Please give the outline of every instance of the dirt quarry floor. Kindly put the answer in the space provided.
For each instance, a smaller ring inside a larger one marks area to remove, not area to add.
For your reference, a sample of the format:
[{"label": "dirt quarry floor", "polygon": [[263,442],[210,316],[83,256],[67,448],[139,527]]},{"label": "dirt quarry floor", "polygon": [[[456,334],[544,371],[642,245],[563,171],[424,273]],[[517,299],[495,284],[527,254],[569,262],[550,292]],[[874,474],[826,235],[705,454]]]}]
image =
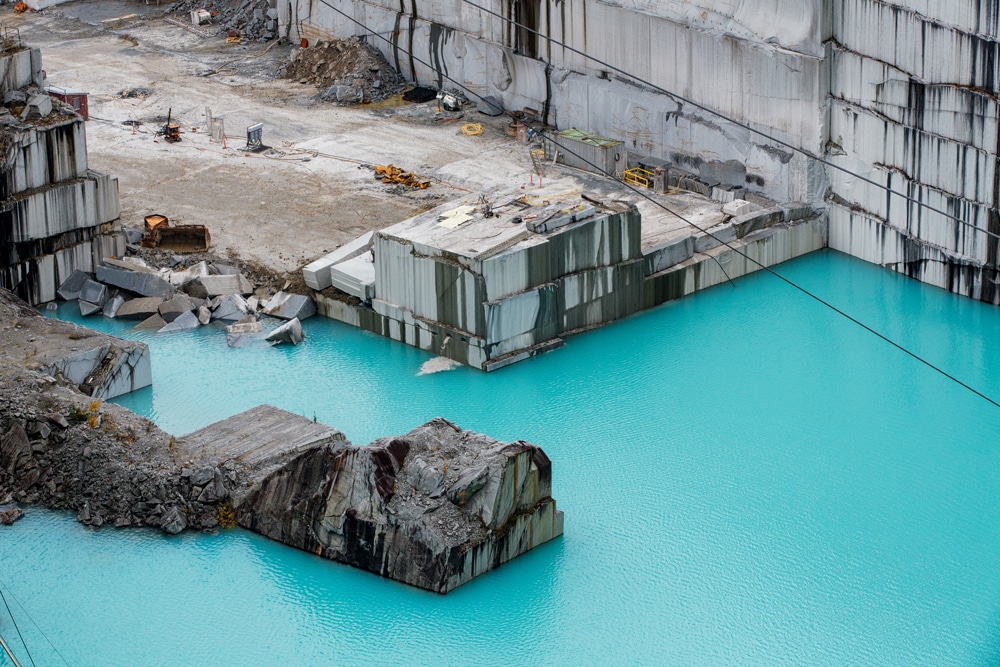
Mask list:
[{"label": "dirt quarry floor", "polygon": [[[320,100],[317,86],[279,76],[299,47],[272,42],[228,44],[224,36],[205,37],[165,20],[168,16],[190,22],[185,13],[166,15],[164,6],[135,2],[79,0],[36,12],[14,14],[9,4],[0,8],[0,19],[7,28],[18,28],[25,44],[40,48],[48,84],[89,91],[88,151],[91,168],[119,176],[122,223],[141,226],[144,215],[160,212],[176,224],[206,224],[210,229],[216,254],[231,252],[280,272],[290,272],[371,229],[380,229],[468,191],[489,189],[501,182],[508,188],[528,179],[530,164],[528,148],[510,137],[507,117],[488,118],[469,105],[463,113],[437,112],[436,102],[395,106],[398,97],[381,104],[344,107]],[[378,182],[367,165],[391,163],[432,181],[426,190],[411,190]],[[263,143],[273,150],[246,154],[246,127],[263,122]],[[226,145],[212,142],[206,130],[206,108],[225,121]],[[156,135],[169,113],[182,126],[182,142],[171,144]],[[465,136],[459,129],[470,121],[484,125],[480,136]]]}]

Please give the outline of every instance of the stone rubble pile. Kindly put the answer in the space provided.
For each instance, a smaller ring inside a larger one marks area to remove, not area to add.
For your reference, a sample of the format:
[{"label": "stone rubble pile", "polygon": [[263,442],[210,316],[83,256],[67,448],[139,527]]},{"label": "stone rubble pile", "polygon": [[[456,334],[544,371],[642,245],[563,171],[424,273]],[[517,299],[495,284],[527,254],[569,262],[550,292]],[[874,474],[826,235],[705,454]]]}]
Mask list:
[{"label": "stone rubble pile", "polygon": [[406,81],[385,59],[379,51],[368,44],[354,39],[342,39],[330,41],[321,41],[309,47],[293,51],[291,63],[286,66],[283,77],[315,85],[320,91],[321,99],[343,105],[349,105],[372,101],[379,101],[398,93],[406,88]]},{"label": "stone rubble pile", "polygon": [[4,407],[0,421],[0,525],[18,519],[21,510],[8,505],[13,502],[75,512],[78,522],[97,527],[107,524],[117,527],[138,526],[156,527],[173,534],[185,529],[210,529],[218,526],[219,503],[229,498],[221,479],[235,479],[235,472],[215,468],[207,470],[183,468],[169,458],[170,436],[127,410],[114,405],[95,402],[59,383],[43,384],[41,389],[30,376],[17,374],[0,387],[0,403]]},{"label": "stone rubble pile", "polygon": [[[157,268],[138,255],[106,259],[93,275],[78,269],[59,286],[58,296],[67,301],[78,301],[81,315],[136,320],[136,328],[156,330],[163,333],[188,330],[218,322],[225,326],[229,346],[236,346],[258,339],[276,343],[298,344],[304,337],[300,322],[316,314],[316,305],[310,297],[274,289],[273,279],[259,275],[247,277],[237,266],[203,259],[182,267],[183,259],[171,268]],[[287,321],[275,331],[265,336],[257,320],[261,315]]]},{"label": "stone rubble pile", "polygon": [[204,9],[214,14],[209,25],[202,25],[203,30],[218,27],[218,32],[222,34],[236,33],[246,41],[267,41],[278,37],[278,14],[276,9],[271,8],[267,0],[186,0],[172,5],[165,10],[165,14],[184,14],[185,21],[192,10]]},{"label": "stone rubble pile", "polygon": [[[173,533],[186,529],[211,529],[227,517],[228,490],[240,484],[240,468],[232,462],[199,462],[182,452],[173,437],[127,409],[85,395],[75,380],[34,360],[70,335],[70,342],[86,347],[91,339],[101,339],[106,347],[106,336],[68,323],[44,317],[0,288],[0,496],[0,525],[9,524],[21,516],[21,509],[11,504],[36,505],[74,512],[79,521],[90,526],[149,526]],[[21,352],[25,343],[38,351],[34,354]],[[135,345],[121,340],[121,346]]]}]

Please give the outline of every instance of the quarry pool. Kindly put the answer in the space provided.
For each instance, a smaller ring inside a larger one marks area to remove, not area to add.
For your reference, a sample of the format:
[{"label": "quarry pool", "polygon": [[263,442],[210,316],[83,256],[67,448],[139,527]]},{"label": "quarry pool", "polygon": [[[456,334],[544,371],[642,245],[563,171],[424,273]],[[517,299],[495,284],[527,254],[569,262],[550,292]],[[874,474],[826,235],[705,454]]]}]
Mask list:
[{"label": "quarry pool", "polygon": [[[403,432],[437,415],[503,440],[522,438],[543,446],[553,461],[553,494],[566,516],[566,535],[445,596],[431,594],[273,543],[244,530],[170,538],[148,530],[87,529],[65,514],[36,510],[0,534],[0,582],[37,665],[63,664],[48,640],[71,665],[157,665],[354,664],[987,665],[1000,659],[1000,410],[769,276],[757,274],[576,337],[563,348],[489,375],[466,368],[424,374],[432,358],[421,351],[318,317],[305,322],[307,338],[302,346],[229,348],[220,330],[161,335],[128,331],[120,322],[90,317],[86,325],[150,343],[155,385],[118,401],[179,435],[265,402],[337,427],[356,443]],[[778,267],[781,272],[994,398],[1000,397],[1000,310],[934,289],[837,253],[823,250]],[[30,664],[5,612],[0,612],[0,631],[25,665]]]}]

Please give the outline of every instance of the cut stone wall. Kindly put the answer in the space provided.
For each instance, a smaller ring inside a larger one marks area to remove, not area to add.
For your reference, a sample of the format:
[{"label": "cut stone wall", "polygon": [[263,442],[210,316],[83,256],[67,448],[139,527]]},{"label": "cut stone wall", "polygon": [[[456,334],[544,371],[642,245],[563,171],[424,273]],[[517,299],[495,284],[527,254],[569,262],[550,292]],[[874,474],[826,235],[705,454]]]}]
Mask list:
[{"label": "cut stone wall", "polygon": [[[21,120],[5,107],[0,121],[6,149],[0,170],[0,285],[34,305],[55,299],[58,286],[75,270],[91,273],[106,257],[123,255],[125,248],[124,239],[112,224],[120,215],[117,177],[88,170],[84,120],[67,106],[53,99],[53,111],[44,117]],[[0,57],[0,93],[17,90],[37,95],[41,82],[41,57],[38,49],[26,49]]]},{"label": "cut stone wall", "polygon": [[[278,5],[281,33],[312,40],[366,34],[369,28],[389,41],[367,36],[410,81],[456,89],[449,76],[477,94],[497,97],[507,109],[534,111],[539,119],[563,129],[574,127],[623,141],[629,153],[652,156],[709,184],[741,177],[747,190],[780,201],[801,201],[829,208],[830,246],[944,288],[992,303],[1000,303],[997,272],[1000,194],[1000,102],[997,76],[1000,69],[1000,11],[995,3],[976,0],[705,0],[581,0],[577,2],[476,0],[476,4],[534,27],[542,34],[535,37],[460,0],[418,0],[400,5],[389,0],[331,0],[331,4],[364,25],[364,29],[323,4],[302,0]],[[942,215],[807,158],[746,129],[619,74],[547,39],[558,41],[816,155],[949,215]]]}]

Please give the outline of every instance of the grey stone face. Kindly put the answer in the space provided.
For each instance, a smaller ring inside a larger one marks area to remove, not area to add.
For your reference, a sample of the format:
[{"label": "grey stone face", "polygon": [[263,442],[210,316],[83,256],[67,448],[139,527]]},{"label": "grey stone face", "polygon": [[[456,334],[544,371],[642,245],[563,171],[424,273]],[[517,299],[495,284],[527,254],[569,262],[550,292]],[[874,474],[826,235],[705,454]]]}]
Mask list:
[{"label": "grey stone face", "polygon": [[107,301],[109,295],[106,285],[92,280],[87,280],[81,288],[79,299],[88,302],[102,308]]},{"label": "grey stone face", "polygon": [[80,312],[82,316],[88,316],[92,315],[101,311],[101,306],[83,300],[79,300],[79,306]]},{"label": "grey stone face", "polygon": [[148,297],[170,298],[174,292],[173,288],[169,283],[153,273],[143,272],[114,267],[102,266],[97,269],[97,279],[103,283],[117,287]]},{"label": "grey stone face", "polygon": [[120,295],[116,295],[108,300],[103,309],[103,316],[110,318],[115,318],[120,308],[125,303],[125,299]]},{"label": "grey stone face", "polygon": [[279,291],[268,303],[264,310],[264,314],[288,320],[295,319],[303,320],[316,314],[315,304],[311,298],[306,296]]},{"label": "grey stone face", "polygon": [[119,307],[116,317],[123,319],[128,319],[143,320],[153,315],[158,315],[158,309],[164,299],[157,297],[146,297],[127,301]]},{"label": "grey stone face", "polygon": [[218,304],[213,310],[212,315],[212,319],[235,321],[240,320],[248,314],[248,307],[243,297],[237,294],[230,294],[219,298]]},{"label": "grey stone face", "polygon": [[175,331],[181,331],[198,328],[201,325],[196,315],[190,311],[186,311],[178,316],[173,320],[160,329],[160,333],[167,333]]},{"label": "grey stone face", "polygon": [[299,344],[305,338],[300,321],[296,318],[280,326],[265,337],[265,340],[275,343],[289,343],[293,345]]},{"label": "grey stone face", "polygon": [[195,303],[187,295],[179,294],[170,299],[165,301],[159,305],[158,311],[161,316],[168,323],[172,322],[184,313],[193,311],[196,307]]},{"label": "grey stone face", "polygon": [[63,282],[60,286],[57,292],[60,298],[69,301],[80,298],[80,292],[83,287],[90,279],[90,275],[80,270],[74,270]]},{"label": "grey stone face", "polygon": [[177,534],[183,531],[187,526],[187,522],[184,516],[176,506],[170,508],[164,513],[160,523],[161,529],[170,534]]}]

